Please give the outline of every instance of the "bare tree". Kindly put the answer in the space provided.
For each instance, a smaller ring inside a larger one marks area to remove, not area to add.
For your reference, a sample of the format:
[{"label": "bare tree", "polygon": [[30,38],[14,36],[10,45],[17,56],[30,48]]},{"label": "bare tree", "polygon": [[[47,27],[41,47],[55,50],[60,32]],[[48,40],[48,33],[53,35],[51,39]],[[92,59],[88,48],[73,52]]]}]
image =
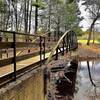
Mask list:
[{"label": "bare tree", "polygon": [[81,0],[84,1],[83,5],[86,5],[86,12],[87,10],[90,14],[90,18],[92,21],[91,25],[90,25],[88,38],[87,45],[91,44],[90,43],[91,38],[93,29],[96,22],[100,17],[100,0]]}]

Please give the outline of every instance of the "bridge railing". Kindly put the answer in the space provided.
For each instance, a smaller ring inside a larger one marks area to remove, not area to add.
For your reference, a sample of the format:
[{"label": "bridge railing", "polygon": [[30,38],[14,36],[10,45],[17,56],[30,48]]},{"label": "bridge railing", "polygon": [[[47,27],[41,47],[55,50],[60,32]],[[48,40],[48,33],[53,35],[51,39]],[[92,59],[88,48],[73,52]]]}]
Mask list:
[{"label": "bridge railing", "polygon": [[[2,35],[2,37],[0,43],[0,67],[8,67],[6,66],[12,64],[14,65],[13,69],[14,73],[13,71],[13,77],[15,81],[16,79],[16,71],[17,71],[16,67],[16,63],[23,60],[30,58],[37,55],[40,55],[40,61],[44,60],[45,58],[45,37],[43,36],[34,35],[28,34],[20,33],[9,31],[4,31],[0,30],[0,32]],[[37,39],[34,41],[32,40]],[[43,57],[41,56],[42,54],[43,56]],[[23,52],[25,53],[22,53]]]},{"label": "bridge railing", "polygon": [[53,48],[50,54],[50,55],[47,60],[46,64],[48,64],[52,58],[52,57],[54,54],[56,50],[56,60],[58,60],[58,56],[59,52],[58,53],[59,50],[62,51],[63,56],[65,51],[66,51],[66,52],[74,50],[76,50],[78,47],[77,37],[75,32],[71,30],[69,30],[65,32],[60,38],[57,42],[55,46]]},{"label": "bridge railing", "polygon": [[[6,76],[0,76],[0,83],[2,83],[2,81],[6,81],[9,77],[14,80],[16,80],[17,75],[22,74],[22,72],[27,70],[31,68],[33,68],[33,66],[40,65],[47,59],[46,54],[47,52],[53,51],[53,53],[51,52],[52,56],[55,55],[57,60],[58,58],[58,54],[61,53],[64,55],[64,51],[68,52],[69,49],[70,51],[72,47],[73,50],[74,42],[77,43],[75,34],[76,33],[72,34],[72,31],[67,31],[67,35],[66,33],[62,35],[63,36],[58,40],[55,41],[55,37],[48,37],[45,35],[41,36],[37,35],[27,34],[15,32],[9,31],[4,31],[0,30],[0,32],[2,35],[2,39],[0,39],[0,68],[6,67],[12,64],[13,64],[13,72],[10,73],[5,75]],[[39,56],[39,61],[30,65],[25,65],[27,66],[19,70],[17,70],[17,68],[16,64],[21,61],[26,60],[33,57],[40,55]],[[50,56],[51,56],[50,54],[49,58],[50,60]],[[71,37],[75,36],[74,38]],[[76,46],[76,44],[74,45]]]}]

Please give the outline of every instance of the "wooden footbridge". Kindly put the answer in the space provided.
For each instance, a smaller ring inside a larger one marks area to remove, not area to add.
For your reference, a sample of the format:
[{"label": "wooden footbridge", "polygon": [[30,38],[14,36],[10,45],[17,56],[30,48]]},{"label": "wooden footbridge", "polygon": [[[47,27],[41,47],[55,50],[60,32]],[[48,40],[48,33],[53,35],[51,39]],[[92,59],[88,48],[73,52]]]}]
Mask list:
[{"label": "wooden footbridge", "polygon": [[56,59],[57,61],[59,54],[67,56],[69,53],[69,51],[72,51],[77,49],[78,47],[77,55],[76,59],[77,59],[80,61],[88,60],[92,60],[100,57],[99,55],[100,53],[98,49],[97,51],[98,46],[94,47],[94,49],[91,49],[91,45],[90,47],[88,46],[86,50],[85,47],[86,46],[79,45],[79,49],[78,46],[76,33],[70,30],[65,32],[59,39],[55,37],[55,35],[50,36],[47,34],[37,36],[39,35],[37,35],[27,34],[15,32],[9,31],[4,31],[0,30],[0,34],[1,32],[3,35],[1,40],[0,38],[0,84],[1,86],[4,84],[16,79],[25,73],[37,68],[44,64],[47,59],[47,63],[49,63],[51,61],[49,60]]},{"label": "wooden footbridge", "polygon": [[48,60],[49,62],[51,58],[53,59],[54,57],[57,61],[59,54],[65,55],[65,50],[67,54],[70,51],[77,49],[78,46],[77,41],[76,33],[70,30],[66,32],[59,39],[53,36],[49,37],[48,38],[48,34],[40,35],[41,36],[35,35],[27,34],[15,32],[9,31],[4,31],[0,30],[0,34],[1,32],[3,35],[0,41],[0,82],[1,86],[6,83],[13,80],[13,82],[17,78],[24,74],[24,73],[37,68],[41,66],[41,65],[45,63],[49,56],[49,60]]}]

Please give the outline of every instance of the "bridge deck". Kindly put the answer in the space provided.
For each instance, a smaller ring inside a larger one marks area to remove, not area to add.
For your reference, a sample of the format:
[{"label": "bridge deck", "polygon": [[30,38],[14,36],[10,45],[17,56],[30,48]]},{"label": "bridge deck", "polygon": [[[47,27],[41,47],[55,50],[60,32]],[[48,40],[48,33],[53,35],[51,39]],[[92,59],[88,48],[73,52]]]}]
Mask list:
[{"label": "bridge deck", "polygon": [[[34,57],[33,57],[26,60],[20,61],[17,63],[17,70],[19,70],[26,67],[27,66],[37,62],[40,61],[40,56],[39,55]],[[14,68],[13,70],[13,64],[8,65],[3,67],[0,67],[0,77],[2,77],[13,72]],[[48,57],[50,53],[46,53],[45,57],[46,55],[46,59]]]}]

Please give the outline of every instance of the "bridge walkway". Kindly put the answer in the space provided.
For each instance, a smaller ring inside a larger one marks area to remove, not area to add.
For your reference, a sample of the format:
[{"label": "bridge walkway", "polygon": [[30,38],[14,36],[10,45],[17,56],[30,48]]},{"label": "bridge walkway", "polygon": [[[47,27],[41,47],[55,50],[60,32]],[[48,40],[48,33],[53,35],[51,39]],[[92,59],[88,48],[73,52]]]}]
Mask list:
[{"label": "bridge walkway", "polygon": [[[0,62],[0,83],[2,83],[2,81],[5,81],[10,78],[14,80],[16,80],[17,76],[21,76],[19,75],[22,74],[26,71],[30,70],[30,68],[35,68],[35,66],[41,67],[41,64],[47,59],[48,59],[47,62],[48,63],[51,61],[53,56],[55,56],[56,61],[57,60],[60,52],[63,56],[65,54],[64,52],[68,53],[70,51],[74,51],[72,50],[77,49],[78,45],[77,42],[76,33],[70,30],[66,31],[60,38],[61,39],[56,39],[52,37],[51,38],[47,36],[41,36],[28,34],[20,33],[9,31],[4,31],[0,30],[4,35],[9,34],[7,40],[4,36],[3,39],[1,42],[0,49],[1,49],[0,52],[1,57]],[[7,53],[7,57],[5,56]]]},{"label": "bridge walkway", "polygon": [[[17,71],[21,69],[26,67],[27,66],[40,61],[40,55],[37,55],[37,56],[24,60],[20,61],[16,63],[16,69]],[[11,64],[3,67],[0,67],[0,77],[2,77],[9,74],[13,72],[13,66],[15,65]],[[46,53],[45,57],[46,56],[47,59],[48,57],[50,53],[51,52],[47,53]]]}]

